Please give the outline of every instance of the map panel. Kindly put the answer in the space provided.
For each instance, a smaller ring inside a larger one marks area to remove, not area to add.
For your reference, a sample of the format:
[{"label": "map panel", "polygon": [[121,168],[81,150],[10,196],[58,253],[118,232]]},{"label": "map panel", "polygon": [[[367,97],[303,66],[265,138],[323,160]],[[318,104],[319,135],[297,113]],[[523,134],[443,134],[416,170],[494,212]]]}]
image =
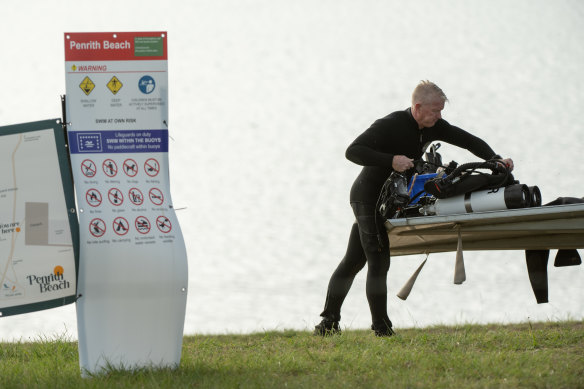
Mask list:
[{"label": "map panel", "polygon": [[7,308],[21,306],[34,306],[34,309],[15,310],[19,313],[52,307],[42,303],[74,296],[76,291],[76,265],[70,224],[55,136],[55,130],[51,128],[13,133],[6,133],[5,128],[0,128],[0,162],[3,167],[3,172],[0,176],[0,317],[16,313]]}]

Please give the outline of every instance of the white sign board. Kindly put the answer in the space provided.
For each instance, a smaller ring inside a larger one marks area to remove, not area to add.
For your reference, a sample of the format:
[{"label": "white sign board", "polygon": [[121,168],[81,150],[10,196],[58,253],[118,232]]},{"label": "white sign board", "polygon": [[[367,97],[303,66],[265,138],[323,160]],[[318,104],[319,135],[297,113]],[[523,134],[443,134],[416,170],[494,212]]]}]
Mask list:
[{"label": "white sign board", "polygon": [[170,193],[168,161],[168,103],[167,36],[165,32],[139,32],[135,33],[65,33],[68,137],[79,211],[80,237],[79,299],[77,304],[80,362],[82,369],[94,372],[107,365],[130,367],[137,366],[174,366],[179,364],[187,293],[187,262],[184,241],[173,207]]}]

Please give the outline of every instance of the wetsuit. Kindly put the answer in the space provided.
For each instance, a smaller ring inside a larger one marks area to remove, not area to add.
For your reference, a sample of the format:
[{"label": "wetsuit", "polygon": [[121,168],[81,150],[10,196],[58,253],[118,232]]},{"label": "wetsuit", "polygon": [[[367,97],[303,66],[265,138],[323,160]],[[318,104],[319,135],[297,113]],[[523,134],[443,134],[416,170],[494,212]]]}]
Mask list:
[{"label": "wetsuit", "polygon": [[331,277],[328,287],[325,308],[321,316],[332,321],[339,321],[341,306],[357,273],[367,264],[368,268],[366,286],[366,292],[374,328],[392,327],[387,314],[387,290],[386,281],[390,263],[389,242],[382,219],[375,208],[382,186],[393,170],[392,165],[394,155],[404,155],[414,160],[419,160],[422,156],[426,145],[433,141],[440,140],[465,149],[485,160],[497,157],[489,145],[479,138],[441,119],[437,121],[433,127],[420,129],[409,108],[403,111],[394,112],[376,121],[349,146],[346,152],[347,159],[364,167],[352,186],[350,194],[350,200],[356,219],[351,231],[346,254]]}]

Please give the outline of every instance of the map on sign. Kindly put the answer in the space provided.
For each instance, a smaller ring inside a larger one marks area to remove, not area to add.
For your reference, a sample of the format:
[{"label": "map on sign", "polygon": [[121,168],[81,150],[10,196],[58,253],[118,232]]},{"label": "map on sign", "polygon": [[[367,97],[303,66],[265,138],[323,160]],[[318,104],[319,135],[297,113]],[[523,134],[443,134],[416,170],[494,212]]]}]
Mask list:
[{"label": "map on sign", "polygon": [[73,302],[76,290],[76,266],[71,224],[56,144],[55,130],[51,128],[29,131],[14,132],[10,130],[16,127],[23,128],[27,125],[0,128],[0,162],[3,168],[3,173],[0,177],[0,316],[27,312],[64,304],[64,299]]}]

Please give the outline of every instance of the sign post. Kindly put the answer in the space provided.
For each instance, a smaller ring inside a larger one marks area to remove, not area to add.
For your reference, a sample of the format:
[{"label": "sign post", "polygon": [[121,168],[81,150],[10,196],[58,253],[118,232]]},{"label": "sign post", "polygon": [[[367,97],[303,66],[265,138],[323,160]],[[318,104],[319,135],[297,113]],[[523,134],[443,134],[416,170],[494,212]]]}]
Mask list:
[{"label": "sign post", "polygon": [[186,251],[181,231],[171,201],[168,165],[168,103],[167,36],[165,32],[125,32],[121,33],[65,33],[65,47],[68,135],[72,167],[79,211],[80,255],[77,309],[81,371],[98,372],[107,366],[130,368],[148,366],[178,366],[180,360],[188,284]]}]

